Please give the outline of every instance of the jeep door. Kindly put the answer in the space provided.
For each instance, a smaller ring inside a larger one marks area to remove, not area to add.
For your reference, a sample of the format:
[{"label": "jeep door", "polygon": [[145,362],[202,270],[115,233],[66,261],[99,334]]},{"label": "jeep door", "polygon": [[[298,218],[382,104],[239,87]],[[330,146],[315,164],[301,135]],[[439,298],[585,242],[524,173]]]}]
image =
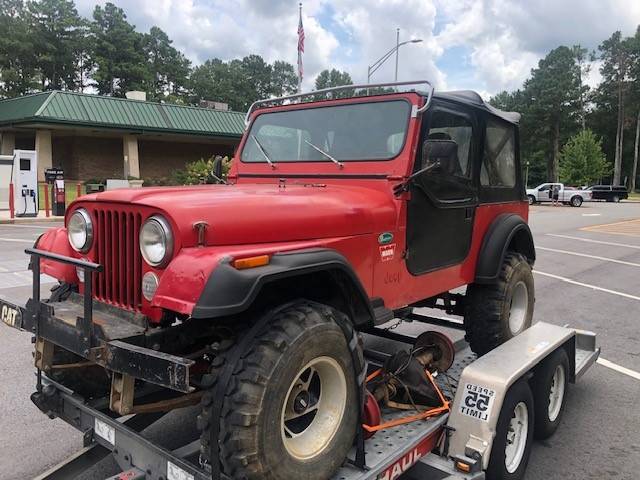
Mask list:
[{"label": "jeep door", "polygon": [[474,114],[453,104],[435,101],[422,125],[420,146],[414,167],[414,180],[411,185],[410,198],[408,203],[406,264],[410,274],[417,275],[462,262],[466,257],[470,248],[477,197],[476,188],[473,181],[474,159],[479,149],[477,120]]}]

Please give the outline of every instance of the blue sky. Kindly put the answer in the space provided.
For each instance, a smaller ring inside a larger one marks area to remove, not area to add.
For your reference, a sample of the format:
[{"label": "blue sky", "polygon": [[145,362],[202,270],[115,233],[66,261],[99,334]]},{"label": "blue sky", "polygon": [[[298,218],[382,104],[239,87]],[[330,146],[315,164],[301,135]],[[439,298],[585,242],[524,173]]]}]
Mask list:
[{"label": "blue sky", "polygon": [[[428,78],[440,89],[475,89],[486,97],[505,89],[517,89],[541,57],[558,45],[579,43],[592,49],[617,29],[630,36],[640,23],[640,0],[410,0],[309,0],[303,2],[303,19],[306,36],[304,89],[311,89],[316,75],[324,68],[337,68],[348,71],[356,83],[366,81],[367,67],[396,44],[396,27],[401,30],[401,41],[420,38],[422,43],[402,46],[399,59],[399,80]],[[142,32],[155,25],[166,31],[180,49],[196,64],[213,57],[231,59],[254,53],[262,55],[267,61],[284,60],[296,64],[298,1],[284,0],[113,0],[127,12],[129,20]],[[373,77],[371,81],[392,81],[394,73],[394,59],[390,59]],[[79,12],[88,17],[98,2],[94,0],[76,0]],[[593,85],[599,80],[598,65],[594,64],[590,81]]]}]

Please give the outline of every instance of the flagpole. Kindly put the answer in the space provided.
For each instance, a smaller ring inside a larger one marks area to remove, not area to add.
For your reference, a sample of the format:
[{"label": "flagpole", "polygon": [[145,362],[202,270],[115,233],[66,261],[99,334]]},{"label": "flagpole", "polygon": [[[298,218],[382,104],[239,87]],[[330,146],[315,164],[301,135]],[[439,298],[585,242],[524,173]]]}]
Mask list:
[{"label": "flagpole", "polygon": [[298,40],[298,88],[297,86],[298,93],[301,93],[302,75],[302,61],[303,49],[301,52],[300,45],[300,31],[302,27],[302,4],[300,1],[299,6],[299,17]]}]

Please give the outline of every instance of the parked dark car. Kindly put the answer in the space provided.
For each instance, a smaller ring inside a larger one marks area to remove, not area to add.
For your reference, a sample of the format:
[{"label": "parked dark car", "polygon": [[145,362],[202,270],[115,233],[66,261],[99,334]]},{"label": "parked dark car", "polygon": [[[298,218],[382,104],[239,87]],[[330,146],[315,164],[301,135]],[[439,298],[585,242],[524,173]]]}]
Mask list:
[{"label": "parked dark car", "polygon": [[625,186],[598,185],[594,185],[586,189],[592,191],[592,200],[605,200],[608,202],[618,202],[624,199],[628,199],[628,192]]}]

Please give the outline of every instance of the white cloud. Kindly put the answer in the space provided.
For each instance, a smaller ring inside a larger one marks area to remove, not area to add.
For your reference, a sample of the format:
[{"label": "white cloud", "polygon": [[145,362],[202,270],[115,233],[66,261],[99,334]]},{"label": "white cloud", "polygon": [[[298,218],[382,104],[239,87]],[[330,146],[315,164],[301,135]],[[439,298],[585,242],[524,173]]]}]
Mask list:
[{"label": "white cloud", "polygon": [[[324,68],[337,68],[348,71],[356,82],[365,82],[368,66],[396,44],[396,27],[401,29],[401,41],[419,37],[424,42],[401,47],[399,54],[399,80],[430,78],[439,89],[471,86],[486,96],[501,90],[519,88],[540,58],[557,45],[581,44],[592,50],[617,29],[630,36],[640,22],[640,0],[369,0],[304,0],[303,18],[306,36],[304,89],[312,88],[315,76]],[[126,12],[130,21],[145,32],[154,24],[166,31],[180,49],[196,64],[214,56],[226,60],[254,53],[261,55],[269,62],[280,59],[295,64],[297,59],[298,2],[289,0],[115,0]],[[394,80],[395,58],[391,58],[372,76],[372,82]],[[75,0],[80,13],[90,17],[96,0]],[[590,85],[598,79],[596,65],[589,78]],[[460,55],[460,46],[465,53],[463,58],[454,58]]]}]

